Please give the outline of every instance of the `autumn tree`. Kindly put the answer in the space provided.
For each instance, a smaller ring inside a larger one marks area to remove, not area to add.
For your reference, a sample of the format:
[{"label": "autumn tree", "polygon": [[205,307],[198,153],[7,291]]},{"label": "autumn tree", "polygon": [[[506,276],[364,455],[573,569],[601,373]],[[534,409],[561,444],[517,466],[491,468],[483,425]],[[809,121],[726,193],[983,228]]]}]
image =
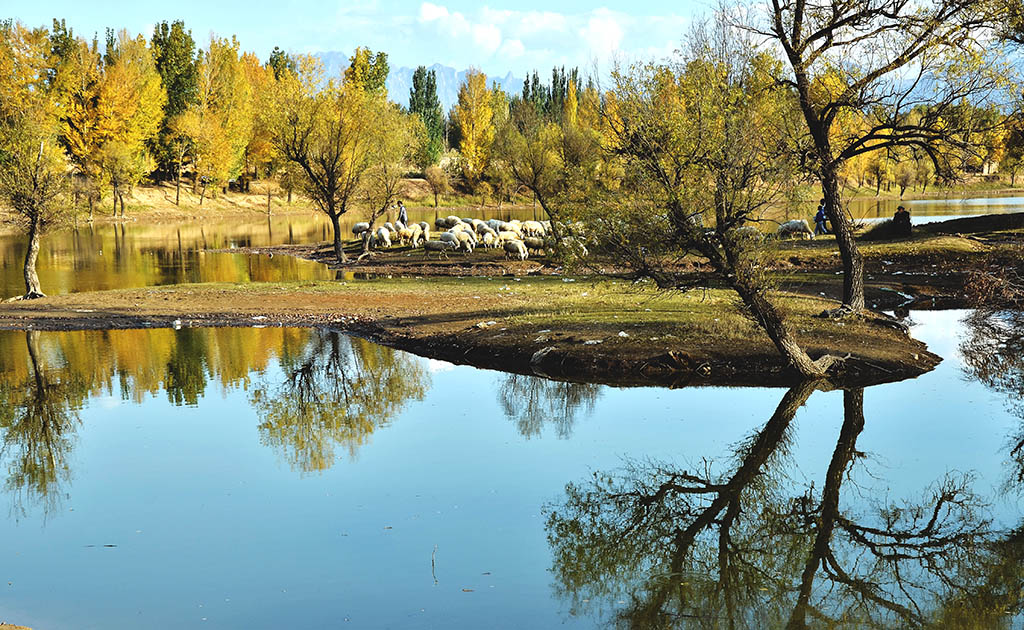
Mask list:
[{"label": "autumn tree", "polygon": [[[396,105],[374,95],[367,95],[368,114],[371,118],[368,141],[370,147],[369,166],[362,180],[360,191],[371,233],[376,220],[386,212],[396,202],[403,179],[413,162],[417,149],[426,133],[423,123],[418,116],[403,113]],[[365,239],[363,256],[369,252],[370,239]]]},{"label": "autumn tree", "polygon": [[[820,180],[827,214],[835,233],[844,270],[843,307],[834,314],[860,313],[864,308],[863,260],[853,236],[853,224],[844,209],[838,178],[844,163],[862,154],[914,146],[933,158],[937,170],[952,170],[947,158],[957,153],[939,149],[950,141],[966,148],[961,130],[950,128],[947,111],[964,100],[981,104],[998,101],[1003,83],[1003,50],[992,38],[1006,14],[994,3],[971,0],[934,0],[924,3],[863,0],[841,3],[826,0],[769,0],[763,22],[753,28],[781,48],[787,69],[776,76],[788,89],[803,121],[804,166]],[[851,112],[866,115],[868,122],[864,128],[842,125]],[[915,120],[910,115],[915,108],[921,109]],[[974,119],[964,121],[968,127],[978,124]]]},{"label": "autumn tree", "polygon": [[332,223],[334,252],[339,261],[348,262],[343,249],[340,219],[356,203],[363,177],[373,165],[375,131],[371,114],[374,97],[355,85],[330,81],[322,85],[322,66],[312,57],[299,58],[299,73],[278,82],[273,142],[277,150],[302,176],[302,187],[318,209],[329,217]]},{"label": "autumn tree", "polygon": [[124,215],[124,193],[129,190],[155,167],[148,150],[148,144],[155,139],[160,128],[167,98],[151,52],[142,36],[132,38],[122,31],[119,35],[116,45],[109,53],[97,99],[97,122],[100,139],[100,172],[113,189],[115,213],[119,201],[121,215]]},{"label": "autumn tree", "polygon": [[711,27],[698,26],[687,43],[688,48],[677,66],[646,65],[615,73],[617,108],[611,150],[623,160],[630,192],[584,205],[604,247],[664,288],[685,288],[691,282],[665,269],[662,257],[671,248],[705,258],[720,279],[738,295],[745,311],[765,332],[780,353],[804,377],[823,378],[836,359],[828,354],[814,360],[801,348],[772,297],[755,239],[746,238],[739,229],[761,218],[768,209],[783,201],[793,180],[793,165],[787,158],[789,147],[774,130],[774,123],[787,104],[782,94],[772,88],[773,59],[751,53],[750,42],[731,30],[720,14]]},{"label": "autumn tree", "polygon": [[193,191],[197,191],[199,184],[203,185],[200,205],[205,195],[207,184],[222,185],[243,171],[245,159],[245,149],[249,142],[253,119],[251,90],[239,56],[239,44],[234,38],[230,40],[212,37],[208,50],[201,54],[198,66],[198,91],[196,100],[175,125],[188,139],[191,146],[194,172]]},{"label": "autumn tree", "polygon": [[36,270],[41,236],[47,229],[63,222],[69,211],[68,205],[63,198],[68,189],[66,155],[57,142],[59,123],[56,107],[46,86],[49,67],[47,61],[48,40],[44,29],[28,30],[20,24],[5,22],[0,25],[0,142],[0,196],[14,213],[18,224],[28,235],[28,246],[24,263],[25,299],[44,297]]},{"label": "autumn tree", "polygon": [[387,97],[386,85],[389,69],[386,53],[382,52],[373,53],[369,48],[358,47],[350,59],[350,64],[344,74],[344,82],[351,86],[357,87],[369,94],[383,97]]},{"label": "autumn tree", "polygon": [[466,74],[465,80],[458,91],[458,101],[454,108],[452,117],[459,132],[459,151],[461,158],[460,163],[464,177],[471,190],[476,190],[482,180],[484,172],[487,167],[495,131],[493,123],[494,112],[491,92],[487,87],[487,77],[483,72],[471,68]]},{"label": "autumn tree", "polygon": [[439,196],[450,190],[450,181],[447,173],[440,166],[434,165],[429,167],[425,170],[424,175],[433,195],[436,209],[439,204]]}]

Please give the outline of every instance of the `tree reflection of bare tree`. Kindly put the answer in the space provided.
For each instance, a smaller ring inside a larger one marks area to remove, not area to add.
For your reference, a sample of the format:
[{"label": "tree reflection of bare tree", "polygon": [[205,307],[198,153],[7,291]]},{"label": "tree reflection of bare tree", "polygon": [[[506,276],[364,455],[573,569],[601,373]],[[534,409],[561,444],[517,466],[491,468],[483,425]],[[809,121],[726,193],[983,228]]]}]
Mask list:
[{"label": "tree reflection of bare tree", "polygon": [[12,496],[12,513],[25,516],[30,505],[41,504],[45,515],[51,513],[59,507],[62,485],[69,482],[71,474],[68,458],[76,436],[75,429],[79,422],[78,411],[89,392],[89,384],[76,372],[68,368],[50,369],[40,348],[39,331],[27,331],[25,336],[30,366],[23,382],[0,381],[0,430],[4,431],[0,460],[6,464],[7,474],[5,489]]},{"label": "tree reflection of bare tree", "polygon": [[498,399],[507,417],[515,422],[521,435],[528,438],[539,436],[545,424],[553,426],[559,438],[567,438],[571,436],[573,426],[580,411],[588,415],[593,412],[594,406],[601,392],[601,386],[594,384],[562,382],[539,377],[511,373],[506,375],[503,383],[499,389]]},{"label": "tree reflection of bare tree", "polygon": [[809,397],[815,385],[803,384],[788,391],[767,424],[736,448],[733,463],[721,469],[706,458],[695,471],[648,463],[634,463],[620,475],[598,473],[585,485],[569,484],[565,502],[549,510],[547,526],[554,557],[555,588],[579,614],[584,606],[610,616],[614,626],[629,628],[693,628],[922,627],[947,610],[939,602],[976,602],[971,585],[961,580],[966,575],[987,575],[1006,553],[996,553],[995,534],[982,514],[983,502],[971,492],[969,475],[950,475],[926,491],[921,501],[860,507],[861,515],[840,501],[842,489],[862,455],[855,446],[864,425],[863,390],[844,391],[844,420],[820,490],[813,484],[795,496],[787,477],[790,424],[797,410]]},{"label": "tree reflection of bare tree", "polygon": [[283,452],[292,468],[305,473],[325,470],[333,466],[336,445],[344,445],[352,456],[375,430],[388,422],[411,399],[422,399],[429,386],[429,374],[415,357],[362,339],[349,337],[333,331],[316,331],[308,344],[296,352],[288,351],[280,359],[286,379],[275,387],[265,382],[253,390],[251,400],[261,419],[260,430],[263,442]]},{"label": "tree reflection of bare tree", "polygon": [[1011,409],[1022,421],[1015,432],[1010,436],[1009,451],[1014,467],[1009,485],[1024,489],[1024,311],[977,311],[966,319],[967,335],[960,347],[966,373],[1007,398],[1007,403]]}]

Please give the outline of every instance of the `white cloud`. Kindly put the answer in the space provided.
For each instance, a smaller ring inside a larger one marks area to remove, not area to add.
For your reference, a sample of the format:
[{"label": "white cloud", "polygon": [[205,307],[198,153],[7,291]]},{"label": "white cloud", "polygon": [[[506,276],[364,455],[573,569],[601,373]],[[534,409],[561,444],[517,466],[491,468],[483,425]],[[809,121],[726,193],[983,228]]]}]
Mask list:
[{"label": "white cloud", "polygon": [[492,55],[501,46],[502,37],[500,29],[496,26],[492,24],[476,24],[472,26],[472,37],[474,44],[488,56]]},{"label": "white cloud", "polygon": [[429,2],[421,3],[419,15],[421,21],[428,22],[439,20],[444,20],[450,15],[446,7],[435,5]]},{"label": "white cloud", "polygon": [[585,26],[579,30],[580,38],[589,45],[590,49],[602,58],[618,50],[623,39],[623,30],[619,23],[619,19],[607,9],[598,9],[588,20]]},{"label": "white cloud", "polygon": [[499,56],[503,58],[510,58],[515,59],[523,56],[526,51],[524,44],[518,39],[509,39],[504,41],[499,52]]}]

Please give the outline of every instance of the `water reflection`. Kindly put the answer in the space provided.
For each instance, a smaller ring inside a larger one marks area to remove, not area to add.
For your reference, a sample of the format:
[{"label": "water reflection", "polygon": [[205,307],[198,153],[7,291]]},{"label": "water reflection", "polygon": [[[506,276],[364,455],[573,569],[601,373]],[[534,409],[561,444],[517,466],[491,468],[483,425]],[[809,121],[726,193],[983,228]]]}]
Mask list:
[{"label": "water reflection", "polygon": [[30,507],[41,504],[46,515],[59,506],[62,487],[69,482],[71,475],[69,455],[74,443],[79,422],[78,412],[89,393],[88,383],[79,374],[45,355],[40,345],[39,331],[24,332],[25,361],[21,369],[0,381],[0,429],[3,433],[0,459],[6,467],[5,489],[12,501],[12,512],[18,516],[25,515]]},{"label": "water reflection", "polygon": [[545,425],[551,426],[559,438],[570,438],[574,424],[580,414],[587,416],[591,414],[602,390],[600,385],[564,382],[517,374],[506,374],[498,389],[498,401],[509,420],[513,421],[522,436],[528,438],[540,436]]},{"label": "water reflection", "polygon": [[351,457],[377,428],[387,424],[409,400],[421,400],[430,386],[430,377],[420,361],[413,356],[357,338],[347,337],[335,331],[313,331],[308,343],[301,346],[285,348],[280,358],[285,380],[263,382],[252,391],[251,401],[261,420],[259,429],[263,443],[281,452],[294,470],[306,473],[326,470],[334,464],[336,445],[346,447]]},{"label": "water reflection", "polygon": [[1014,465],[1009,484],[1019,490],[1024,488],[1024,313],[1017,311],[1005,311],[990,313],[978,311],[965,318],[967,332],[960,346],[965,373],[1006,397],[1006,404],[1021,421],[1016,430],[1010,437],[1008,448],[1010,458]]},{"label": "water reflection", "polygon": [[950,473],[912,499],[865,504],[864,490],[851,481],[866,454],[857,449],[857,440],[864,428],[863,390],[844,391],[844,417],[828,465],[821,478],[802,487],[793,480],[814,475],[797,469],[788,456],[794,415],[814,390],[810,384],[789,389],[765,425],[737,445],[722,464],[706,458],[691,468],[637,461],[618,473],[595,472],[592,481],[567,485],[565,500],[549,510],[546,528],[553,555],[556,593],[570,604],[572,613],[607,617],[610,626],[628,628],[879,627],[922,627],[938,622],[943,627],[994,627],[1019,609],[1021,569],[1011,563],[1021,557],[1019,532],[1000,539],[986,516],[988,507],[972,490],[971,476]]}]

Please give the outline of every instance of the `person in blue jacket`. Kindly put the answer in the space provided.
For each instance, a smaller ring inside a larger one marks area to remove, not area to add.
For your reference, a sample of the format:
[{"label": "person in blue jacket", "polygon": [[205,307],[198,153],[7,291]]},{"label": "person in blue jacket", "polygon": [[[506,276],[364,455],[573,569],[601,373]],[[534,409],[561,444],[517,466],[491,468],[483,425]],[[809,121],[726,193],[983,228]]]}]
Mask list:
[{"label": "person in blue jacket", "polygon": [[830,233],[827,228],[826,223],[827,219],[827,215],[825,211],[825,199],[821,198],[818,209],[814,219],[816,227],[815,228],[815,235],[828,234]]}]

